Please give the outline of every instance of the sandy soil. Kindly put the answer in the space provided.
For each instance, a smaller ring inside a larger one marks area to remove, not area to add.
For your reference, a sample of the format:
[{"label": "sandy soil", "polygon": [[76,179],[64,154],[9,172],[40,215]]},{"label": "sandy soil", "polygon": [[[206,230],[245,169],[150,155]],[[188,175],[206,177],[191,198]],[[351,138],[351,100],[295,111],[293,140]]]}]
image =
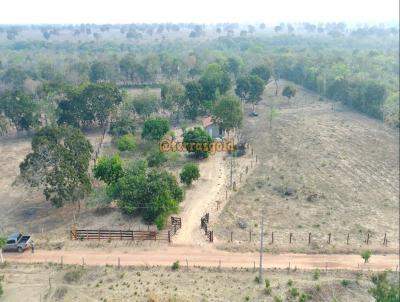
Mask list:
[{"label": "sandy soil", "polygon": [[[373,285],[371,281],[372,273],[367,271],[321,271],[317,279],[314,271],[288,270],[264,270],[264,275],[270,283],[270,292],[266,292],[264,284],[255,283],[256,272],[251,268],[186,268],[183,262],[179,270],[174,271],[169,267],[123,267],[119,269],[112,267],[87,267],[54,265],[50,263],[46,265],[38,264],[9,264],[0,270],[0,274],[4,276],[3,286],[4,294],[0,301],[14,302],[25,301],[29,296],[29,301],[81,301],[85,302],[98,301],[129,301],[150,302],[173,301],[177,302],[190,301],[227,301],[232,302],[241,301],[264,301],[271,302],[280,297],[283,301],[292,301],[291,292],[294,287],[300,295],[305,294],[310,298],[306,301],[318,302],[323,301],[339,301],[370,302],[374,300],[368,292]],[[394,273],[389,275],[392,281],[396,282]],[[23,290],[20,289],[23,282]]]}]

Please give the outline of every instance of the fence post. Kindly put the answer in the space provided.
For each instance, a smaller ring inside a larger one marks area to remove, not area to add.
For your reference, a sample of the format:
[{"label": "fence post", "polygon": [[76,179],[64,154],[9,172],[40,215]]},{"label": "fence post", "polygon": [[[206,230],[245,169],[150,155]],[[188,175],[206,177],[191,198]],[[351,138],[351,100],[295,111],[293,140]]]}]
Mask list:
[{"label": "fence post", "polygon": [[311,241],[311,231],[309,234],[308,244],[310,245]]},{"label": "fence post", "polygon": [[210,242],[213,242],[213,231],[210,231]]},{"label": "fence post", "polygon": [[386,236],[386,232],[384,236],[383,245],[387,244],[386,243],[386,239],[387,241]]},{"label": "fence post", "polygon": [[61,268],[63,268],[63,257],[62,255],[60,260]]},{"label": "fence post", "polygon": [[349,233],[348,233],[347,238],[347,240],[346,244],[349,245]]},{"label": "fence post", "polygon": [[368,245],[369,244],[370,234],[368,231],[366,243]]},{"label": "fence post", "polygon": [[274,232],[272,232],[271,237],[272,240],[271,241],[272,245],[274,242]]},{"label": "fence post", "polygon": [[249,239],[251,243],[252,240],[252,232],[250,229],[249,234]]},{"label": "fence post", "polygon": [[168,241],[170,244],[171,240],[170,231],[168,229]]},{"label": "fence post", "polygon": [[331,233],[329,233],[328,236],[328,244],[332,243],[331,242]]},{"label": "fence post", "polygon": [[233,231],[231,231],[230,241],[233,242]]},{"label": "fence post", "polygon": [[290,233],[289,243],[291,244],[292,242],[292,233]]}]

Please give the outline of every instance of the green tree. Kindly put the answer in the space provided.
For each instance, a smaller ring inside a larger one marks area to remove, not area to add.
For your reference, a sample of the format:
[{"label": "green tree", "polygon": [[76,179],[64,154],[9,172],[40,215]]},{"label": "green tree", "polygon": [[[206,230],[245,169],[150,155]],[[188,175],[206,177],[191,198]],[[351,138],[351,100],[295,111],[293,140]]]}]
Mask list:
[{"label": "green tree", "polygon": [[223,130],[229,130],[240,127],[242,123],[243,117],[243,112],[242,112],[239,99],[234,95],[225,95],[220,97],[217,101],[213,110],[213,113],[215,121]]},{"label": "green tree", "polygon": [[185,94],[186,102],[184,108],[185,117],[195,120],[197,116],[201,114],[204,110],[205,108],[203,100],[203,90],[202,86],[199,82],[195,81],[192,81],[185,84]]},{"label": "green tree", "polygon": [[97,83],[101,81],[107,81],[113,78],[113,71],[111,65],[107,62],[99,61],[95,61],[90,67],[90,71],[89,75],[90,79],[93,83]]},{"label": "green tree", "polygon": [[135,138],[133,134],[126,134],[117,139],[117,147],[119,151],[132,151],[136,149],[136,142]]},{"label": "green tree", "polygon": [[110,132],[113,137],[118,138],[124,135],[129,134],[133,134],[135,129],[135,126],[133,118],[127,113],[123,112],[115,117],[115,118],[111,123],[110,128]]},{"label": "green tree", "polygon": [[94,176],[98,179],[103,181],[108,185],[117,181],[121,177],[123,176],[123,164],[122,160],[118,154],[116,154],[110,157],[105,156],[98,158],[97,162],[94,168]]},{"label": "green tree", "polygon": [[296,89],[292,86],[290,85],[286,85],[288,86],[285,86],[282,92],[282,96],[284,96],[290,99],[290,98],[294,97],[296,93]]},{"label": "green tree", "polygon": [[192,163],[189,163],[185,164],[180,174],[180,178],[181,182],[188,186],[190,186],[194,180],[195,180],[199,179],[200,175],[199,168],[197,164]]},{"label": "green tree", "polygon": [[170,125],[168,120],[163,118],[157,117],[153,118],[151,118],[146,120],[143,126],[142,134],[142,138],[153,140],[160,140],[170,129]]},{"label": "green tree", "polygon": [[264,91],[265,85],[264,81],[259,77],[255,75],[251,75],[249,76],[245,76],[238,78],[235,91],[236,95],[243,101],[252,103],[253,108],[253,112],[255,106],[261,99],[262,95]]},{"label": "green tree", "polygon": [[157,150],[150,152],[150,153],[147,158],[148,163],[149,167],[159,167],[163,165],[167,160],[167,159],[166,155],[158,150]]},{"label": "green tree", "polygon": [[213,63],[208,65],[208,66],[202,75],[200,79],[200,83],[202,87],[203,97],[206,100],[212,103],[214,102],[218,94],[224,94],[228,91],[231,86],[231,81],[229,75],[221,65],[217,63]]},{"label": "green tree", "polygon": [[376,275],[372,277],[372,281],[376,287],[369,289],[369,294],[370,292],[377,302],[396,302],[400,301],[400,288],[399,284],[395,282],[392,285],[387,279],[387,272],[385,271]]},{"label": "green tree", "polygon": [[1,263],[5,263],[4,262],[2,251],[3,247],[6,245],[7,239],[5,236],[0,236],[0,255]]},{"label": "green tree", "polygon": [[259,76],[257,77],[261,78],[266,84],[270,78],[272,73],[270,68],[268,66],[264,65],[260,65],[255,67],[251,70],[250,75]]},{"label": "green tree", "polygon": [[67,87],[65,93],[65,99],[59,103],[59,111],[58,124],[66,124],[74,126],[89,125],[97,122],[104,125],[107,120],[110,113],[114,110],[116,106],[122,102],[123,94],[115,84],[109,83],[97,83],[99,84],[88,83],[76,88],[72,87]]},{"label": "green tree", "polygon": [[38,107],[31,96],[27,95],[20,91],[9,91],[0,96],[0,111],[3,111],[5,116],[11,121],[18,131],[26,130],[30,130],[35,127],[39,125],[38,116]]},{"label": "green tree", "polygon": [[179,115],[183,108],[185,101],[185,87],[180,83],[175,81],[168,84],[162,86],[161,91],[161,106],[162,108],[171,112],[177,115],[177,119],[179,120]]},{"label": "green tree", "polygon": [[148,170],[147,165],[145,161],[138,161],[125,171],[125,175],[117,181],[113,189],[113,196],[118,199],[118,205],[125,213],[130,214],[137,212],[141,213],[146,221],[150,223],[156,222],[159,229],[165,226],[167,216],[178,211],[178,205],[183,199],[183,191],[179,186],[174,176],[170,172],[155,170]]},{"label": "green tree", "polygon": [[204,129],[197,127],[193,128],[195,129],[185,131],[183,135],[183,142],[186,146],[187,151],[194,154],[198,158],[207,158],[209,154],[210,150],[209,149],[212,142],[212,139],[208,133]]},{"label": "green tree", "polygon": [[159,100],[157,96],[153,93],[146,91],[144,91],[144,92],[134,97],[132,104],[133,106],[134,111],[140,116],[142,116],[146,118],[150,116],[150,115],[158,110],[159,106]]},{"label": "green tree", "polygon": [[61,127],[45,127],[39,130],[32,139],[32,152],[28,154],[24,160],[20,165],[20,174],[23,180],[34,187],[42,187],[44,196],[56,207],[62,207],[64,203],[69,201],[74,203],[78,201],[80,207],[80,200],[84,198],[91,190],[91,185],[88,173],[89,163],[92,151],[92,146],[79,129],[63,126]]}]

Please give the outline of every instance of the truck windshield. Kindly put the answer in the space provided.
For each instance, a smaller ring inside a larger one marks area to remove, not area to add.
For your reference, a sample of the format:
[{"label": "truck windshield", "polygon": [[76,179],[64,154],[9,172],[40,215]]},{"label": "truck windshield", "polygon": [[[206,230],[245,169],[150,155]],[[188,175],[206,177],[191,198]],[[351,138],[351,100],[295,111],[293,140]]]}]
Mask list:
[{"label": "truck windshield", "polygon": [[16,242],[19,242],[20,238],[21,240],[22,234],[19,234],[17,238]]}]

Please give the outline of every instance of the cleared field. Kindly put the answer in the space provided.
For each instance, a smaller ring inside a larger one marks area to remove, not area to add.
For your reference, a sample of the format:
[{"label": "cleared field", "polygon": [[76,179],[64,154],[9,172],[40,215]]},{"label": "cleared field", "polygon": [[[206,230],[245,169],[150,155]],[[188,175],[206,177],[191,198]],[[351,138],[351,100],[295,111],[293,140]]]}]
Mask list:
[{"label": "cleared field", "polygon": [[[261,214],[264,210],[267,249],[271,251],[333,252],[358,252],[362,249],[368,248],[381,252],[398,252],[399,218],[398,214],[399,196],[399,151],[398,130],[388,128],[380,122],[350,111],[337,105],[333,108],[331,103],[320,101],[318,95],[312,94],[298,87],[296,96],[290,100],[274,94],[276,88],[271,84],[266,90],[265,100],[261,102],[257,109],[259,116],[245,119],[243,130],[244,137],[248,138],[259,158],[259,162],[237,194],[233,196],[221,214],[217,222],[211,219],[219,247],[234,250],[252,250],[256,248],[260,232]],[[269,103],[271,100],[281,105],[277,115],[272,121],[272,127],[269,126]],[[385,232],[387,233],[388,247],[382,247]],[[328,233],[332,233],[331,244],[327,245]],[[289,244],[289,233],[293,233],[293,243]],[[346,237],[350,232],[350,244],[346,246]],[[269,244],[272,239],[270,234],[274,231],[274,244]],[[308,246],[308,236],[311,231],[311,244]],[[370,232],[369,246],[365,241]],[[253,236],[250,244],[249,237],[250,230]],[[233,231],[233,243],[229,240]],[[280,88],[285,85],[281,82]]]},{"label": "cleared field", "polygon": [[[368,288],[372,287],[371,273],[366,271],[362,272],[333,271],[321,272],[316,279],[314,271],[303,272],[298,270],[268,270],[263,274],[270,282],[270,294],[265,291],[265,286],[255,282],[256,273],[251,269],[229,269],[191,268],[187,270],[184,266],[174,272],[171,268],[149,267],[131,267],[118,269],[114,267],[96,267],[62,266],[49,263],[45,265],[34,264],[30,265],[15,264],[8,264],[0,270],[0,274],[4,276],[3,286],[4,294],[0,301],[21,301],[29,297],[29,301],[157,301],[274,301],[274,297],[281,297],[283,302],[295,292],[309,295],[309,301],[375,301],[368,292]],[[21,292],[21,284],[24,284],[24,290]],[[294,280],[290,286],[290,280]],[[391,278],[395,277],[394,273]]]}]

